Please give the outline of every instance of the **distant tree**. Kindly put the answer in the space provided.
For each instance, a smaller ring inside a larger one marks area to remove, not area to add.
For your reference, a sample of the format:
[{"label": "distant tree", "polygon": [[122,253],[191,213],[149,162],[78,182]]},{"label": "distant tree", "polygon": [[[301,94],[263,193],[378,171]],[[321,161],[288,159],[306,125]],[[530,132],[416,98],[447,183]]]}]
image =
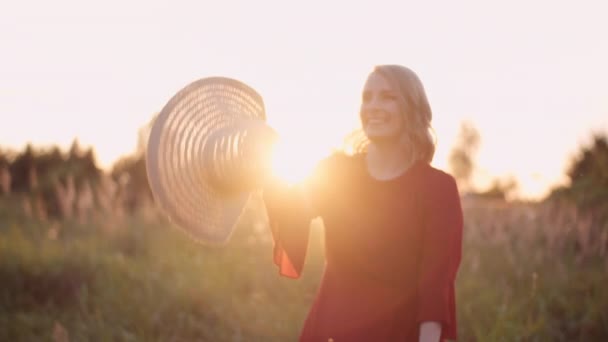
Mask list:
[{"label": "distant tree", "polygon": [[491,186],[487,190],[477,193],[478,196],[486,198],[496,199],[503,200],[507,200],[512,193],[518,189],[519,185],[516,179],[512,177],[508,177],[504,178],[498,178],[494,179]]},{"label": "distant tree", "polygon": [[96,185],[101,177],[101,169],[97,166],[93,148],[89,147],[82,155],[79,159],[80,168],[80,172],[75,179],[77,188],[80,189],[85,181],[90,185]]},{"label": "distant tree", "polygon": [[578,208],[587,213],[590,213],[599,223],[608,223],[608,136],[596,133],[592,137],[592,143],[588,146],[582,147],[577,156],[572,160],[567,172],[569,180],[569,184],[553,190],[546,200],[561,199],[566,199],[575,203]]},{"label": "distant tree", "polygon": [[567,174],[570,180],[570,194],[583,208],[593,208],[604,205],[608,205],[608,137],[597,134],[594,134],[591,146],[583,148],[578,157],[574,159]]},{"label": "distant tree", "polygon": [[15,155],[14,151],[8,150],[7,150],[0,148],[0,166],[9,167],[12,161],[15,157]]},{"label": "distant tree", "polygon": [[152,117],[150,121],[144,125],[138,130],[137,145],[136,151],[132,155],[128,155],[121,158],[113,165],[111,172],[111,177],[119,184],[121,184],[122,195],[128,210],[133,211],[153,197],[148,183],[147,172],[145,162],[145,153],[150,132],[157,114]]},{"label": "distant tree", "polygon": [[34,159],[34,165],[38,172],[45,177],[44,182],[55,182],[60,169],[64,166],[65,159],[59,148],[57,146],[53,146],[51,149],[44,151],[38,151]]},{"label": "distant tree", "polygon": [[81,149],[79,140],[76,138],[75,138],[72,143],[69,150],[68,154],[68,158],[71,159],[77,159],[80,157],[82,149]]},{"label": "distant tree", "polygon": [[11,190],[11,185],[10,162],[10,157],[6,151],[0,150],[0,195],[6,195],[10,194]]},{"label": "distant tree", "polygon": [[35,159],[35,152],[33,146],[28,143],[23,152],[18,154],[10,166],[11,182],[11,189],[15,192],[27,192],[33,190],[30,180],[30,175],[34,167]]},{"label": "distant tree", "polygon": [[35,148],[29,143],[23,151],[9,158],[0,155],[0,166],[7,163],[10,176],[10,189],[12,193],[19,193],[36,196],[43,201],[49,217],[61,217],[62,210],[57,202],[57,187],[66,186],[68,182],[73,182],[77,191],[87,186],[95,186],[102,175],[102,171],[97,167],[92,147],[86,150],[82,149],[79,142],[75,139],[66,156],[56,145],[49,148]]},{"label": "distant tree", "polygon": [[449,158],[449,165],[452,173],[458,182],[461,189],[466,190],[470,190],[471,184],[471,180],[475,167],[475,156],[479,147],[481,138],[479,133],[475,127],[471,122],[466,121],[461,123],[460,129],[458,135],[457,140],[450,153]]},{"label": "distant tree", "polygon": [[96,164],[95,156],[92,147],[87,148],[86,150],[82,148],[79,140],[75,138],[68,152],[64,171],[61,178],[62,182],[66,181],[66,177],[69,173],[74,178],[75,186],[78,191],[82,189],[83,185],[86,183],[93,186],[97,184],[101,176],[102,171]]},{"label": "distant tree", "polygon": [[144,155],[130,155],[119,159],[114,165],[111,172],[111,176],[117,183],[121,185],[122,196],[129,211],[133,211],[135,210],[148,199],[152,199],[152,194],[148,184],[147,174],[145,164],[145,160]]}]

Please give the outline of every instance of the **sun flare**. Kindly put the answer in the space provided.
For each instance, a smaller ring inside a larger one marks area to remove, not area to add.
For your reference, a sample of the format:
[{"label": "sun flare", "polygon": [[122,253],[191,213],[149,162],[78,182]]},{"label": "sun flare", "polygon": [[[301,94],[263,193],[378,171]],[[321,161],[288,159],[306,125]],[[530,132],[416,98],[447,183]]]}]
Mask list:
[{"label": "sun flare", "polygon": [[291,185],[305,180],[312,173],[318,162],[324,158],[331,148],[321,142],[304,144],[296,138],[283,138],[279,140],[274,148],[272,159],[272,171],[275,176]]}]

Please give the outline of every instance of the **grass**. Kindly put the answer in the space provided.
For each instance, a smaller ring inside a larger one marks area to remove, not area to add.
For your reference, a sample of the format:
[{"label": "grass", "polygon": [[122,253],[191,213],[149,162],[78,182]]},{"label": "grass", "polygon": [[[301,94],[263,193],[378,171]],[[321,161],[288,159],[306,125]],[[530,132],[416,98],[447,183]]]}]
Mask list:
[{"label": "grass", "polygon": [[[296,281],[279,277],[271,259],[271,243],[267,231],[254,228],[259,218],[255,212],[248,211],[229,244],[221,249],[196,244],[179,231],[162,222],[151,223],[135,218],[108,224],[42,223],[20,218],[0,209],[0,319],[0,341],[232,341],[295,341],[316,291],[323,263],[319,229],[314,230],[304,275]],[[582,260],[575,243],[563,243],[560,250],[548,249],[543,231],[550,231],[548,221],[509,219],[506,215],[514,215],[510,208],[495,213],[492,208],[485,208],[486,213],[465,209],[466,225],[463,260],[457,283],[457,294],[460,341],[608,341],[608,293],[605,289],[608,270],[605,254],[589,253]]]}]

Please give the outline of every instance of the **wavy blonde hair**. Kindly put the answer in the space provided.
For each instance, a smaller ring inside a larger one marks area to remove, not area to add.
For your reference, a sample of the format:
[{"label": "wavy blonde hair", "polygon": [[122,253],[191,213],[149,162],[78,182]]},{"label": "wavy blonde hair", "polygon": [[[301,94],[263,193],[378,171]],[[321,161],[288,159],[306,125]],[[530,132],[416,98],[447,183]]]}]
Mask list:
[{"label": "wavy blonde hair", "polygon": [[[379,65],[374,68],[372,72],[383,76],[396,91],[398,95],[397,97],[398,105],[404,116],[405,126],[400,139],[409,156],[415,161],[421,160],[427,163],[431,162],[434,156],[436,143],[434,132],[431,125],[432,117],[432,112],[423,84],[417,75],[409,68],[399,65]],[[344,151],[348,153],[361,153],[366,151],[370,141],[365,134],[361,127],[347,136],[344,142]]]}]

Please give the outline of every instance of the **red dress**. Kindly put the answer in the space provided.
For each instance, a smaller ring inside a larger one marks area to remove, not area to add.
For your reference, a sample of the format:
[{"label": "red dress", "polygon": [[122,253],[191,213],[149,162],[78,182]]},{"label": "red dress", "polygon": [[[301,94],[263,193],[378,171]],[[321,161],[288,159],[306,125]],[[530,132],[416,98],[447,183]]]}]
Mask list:
[{"label": "red dress", "polygon": [[442,325],[442,339],[456,339],[456,325],[454,283],[461,256],[462,230],[463,220],[458,191],[453,177],[422,162],[418,162],[397,178],[385,181],[376,180],[369,176],[363,155],[347,156],[343,154],[336,154],[322,162],[306,186],[309,196],[300,196],[292,189],[265,199],[274,239],[274,261],[279,267],[281,275],[296,278],[300,276],[308,243],[310,216],[304,208],[308,203],[316,216],[321,216],[325,227],[326,267],[316,298],[305,322],[300,338],[301,342],[386,341],[418,341],[420,322],[437,321]]}]

